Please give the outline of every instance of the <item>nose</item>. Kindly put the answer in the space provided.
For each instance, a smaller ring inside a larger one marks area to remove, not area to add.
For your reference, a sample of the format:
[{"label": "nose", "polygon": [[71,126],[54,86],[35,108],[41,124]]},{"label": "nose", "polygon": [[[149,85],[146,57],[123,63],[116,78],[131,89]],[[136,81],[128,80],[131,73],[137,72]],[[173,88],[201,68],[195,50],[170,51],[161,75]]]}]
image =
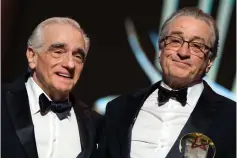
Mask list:
[{"label": "nose", "polygon": [[69,54],[68,54],[66,55],[65,55],[63,59],[62,66],[66,68],[71,69],[75,68],[75,63],[73,59],[73,56]]},{"label": "nose", "polygon": [[182,57],[189,57],[190,56],[190,52],[189,45],[187,42],[184,42],[182,46],[181,44],[181,46],[178,51],[177,51],[179,56]]}]

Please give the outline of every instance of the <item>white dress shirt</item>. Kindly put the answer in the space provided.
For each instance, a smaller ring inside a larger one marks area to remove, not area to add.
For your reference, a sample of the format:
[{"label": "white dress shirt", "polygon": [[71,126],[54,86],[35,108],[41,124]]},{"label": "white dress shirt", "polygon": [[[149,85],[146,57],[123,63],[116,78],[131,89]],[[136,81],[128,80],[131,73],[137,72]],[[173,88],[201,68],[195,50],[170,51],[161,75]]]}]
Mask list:
[{"label": "white dress shirt", "polygon": [[[170,150],[177,139],[180,133],[187,121],[190,115],[195,107],[200,96],[204,88],[203,83],[200,83],[188,88],[187,95],[187,102],[184,107],[177,101],[173,99],[169,99],[168,102],[161,106],[158,106],[158,100],[157,102],[158,92],[158,88],[147,98],[142,107],[137,117],[134,125],[132,130],[131,147],[131,152],[130,154],[131,158],[165,158]],[[161,81],[161,86],[167,89],[171,90],[171,88],[166,85]]]},{"label": "white dress shirt", "polygon": [[37,149],[39,158],[75,158],[81,151],[81,146],[78,126],[77,121],[73,107],[70,112],[70,116],[60,121],[56,114],[50,111],[46,115],[42,116],[40,112],[39,101],[39,95],[43,93],[50,99],[36,83],[31,76],[26,83],[26,87],[28,95],[31,114],[33,122],[36,144]]}]

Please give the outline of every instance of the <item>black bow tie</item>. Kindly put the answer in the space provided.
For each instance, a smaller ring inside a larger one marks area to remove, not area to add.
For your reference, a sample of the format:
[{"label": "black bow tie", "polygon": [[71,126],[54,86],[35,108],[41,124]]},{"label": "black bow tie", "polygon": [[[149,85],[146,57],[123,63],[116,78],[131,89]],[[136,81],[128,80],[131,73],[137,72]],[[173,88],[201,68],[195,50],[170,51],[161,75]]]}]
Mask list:
[{"label": "black bow tie", "polygon": [[169,98],[173,98],[180,102],[182,106],[185,106],[186,105],[187,97],[187,88],[186,88],[176,91],[171,90],[171,91],[164,88],[165,87],[159,86],[158,97],[158,105],[160,106],[166,103],[169,99]]},{"label": "black bow tie", "polygon": [[44,93],[42,93],[39,97],[40,112],[43,114],[45,114],[50,110],[56,114],[60,120],[61,120],[67,117],[68,116],[72,106],[71,102],[68,101],[68,100],[61,102],[53,101],[49,101],[47,97],[46,97]]}]

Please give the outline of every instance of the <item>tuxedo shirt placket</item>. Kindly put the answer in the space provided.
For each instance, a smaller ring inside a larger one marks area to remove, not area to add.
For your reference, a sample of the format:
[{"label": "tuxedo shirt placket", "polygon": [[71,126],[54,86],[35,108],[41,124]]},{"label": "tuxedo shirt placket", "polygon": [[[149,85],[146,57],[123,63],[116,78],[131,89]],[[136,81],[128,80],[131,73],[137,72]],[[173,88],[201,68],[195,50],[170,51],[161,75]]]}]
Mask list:
[{"label": "tuxedo shirt placket", "polygon": [[[39,158],[62,158],[66,157],[69,158],[73,158],[77,156],[81,151],[81,147],[80,140],[79,131],[75,114],[72,108],[69,116],[63,120],[59,120],[56,114],[49,110],[45,115],[41,115],[39,105],[39,95],[44,92],[35,84],[32,78],[29,78],[26,84],[27,92],[30,99],[29,100],[30,107],[34,129],[36,144],[37,149]],[[63,142],[70,142],[70,148],[67,147],[69,144],[65,145],[64,146]],[[69,132],[66,131],[71,131]]]},{"label": "tuxedo shirt placket", "polygon": [[200,96],[203,89],[203,84],[194,87],[194,92],[189,90],[187,103],[184,108],[179,102],[174,99],[169,99],[167,103],[159,107],[157,99],[158,95],[158,88],[147,98],[142,107],[138,115],[132,130],[131,155],[132,158],[144,158],[148,157],[153,158],[161,158],[166,157],[179,135],[182,129],[186,123],[196,104],[198,99]]}]

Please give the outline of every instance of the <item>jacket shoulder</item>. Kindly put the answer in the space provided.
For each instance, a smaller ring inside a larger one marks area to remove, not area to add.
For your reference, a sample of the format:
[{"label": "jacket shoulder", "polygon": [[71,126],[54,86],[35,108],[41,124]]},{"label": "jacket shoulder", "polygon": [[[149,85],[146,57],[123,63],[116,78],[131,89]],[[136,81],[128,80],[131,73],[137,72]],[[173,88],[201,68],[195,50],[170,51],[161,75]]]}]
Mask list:
[{"label": "jacket shoulder", "polygon": [[100,120],[101,118],[102,120],[103,115],[102,115],[97,112],[91,107],[84,102],[80,100],[74,100],[75,102],[75,109],[74,107],[75,112],[79,113],[79,115],[83,115],[84,117],[84,118],[95,121],[96,122]]}]

